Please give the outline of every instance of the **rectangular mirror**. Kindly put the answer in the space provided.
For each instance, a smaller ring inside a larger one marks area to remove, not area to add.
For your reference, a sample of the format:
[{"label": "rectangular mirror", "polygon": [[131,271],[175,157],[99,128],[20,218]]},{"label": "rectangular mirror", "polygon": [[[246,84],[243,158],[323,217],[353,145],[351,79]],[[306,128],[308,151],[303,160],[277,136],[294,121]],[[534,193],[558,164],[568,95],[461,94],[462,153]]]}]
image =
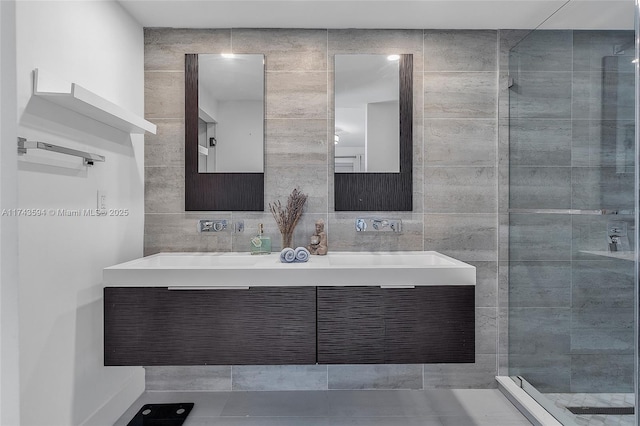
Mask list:
[{"label": "rectangular mirror", "polygon": [[334,160],[335,168],[334,181],[335,211],[412,211],[412,158],[413,136],[412,132],[413,100],[413,56],[409,54],[396,55],[338,54],[335,58],[335,115],[334,138],[335,153]]},{"label": "rectangular mirror", "polygon": [[335,153],[335,173],[352,172],[399,172],[399,59],[400,55],[335,55],[335,129],[334,133]]},{"label": "rectangular mirror", "polygon": [[202,173],[227,172],[264,172],[264,56],[260,54],[200,54],[198,71],[199,123],[199,146],[198,171]]},{"label": "rectangular mirror", "polygon": [[264,211],[264,55],[186,54],[185,59],[185,211]]}]

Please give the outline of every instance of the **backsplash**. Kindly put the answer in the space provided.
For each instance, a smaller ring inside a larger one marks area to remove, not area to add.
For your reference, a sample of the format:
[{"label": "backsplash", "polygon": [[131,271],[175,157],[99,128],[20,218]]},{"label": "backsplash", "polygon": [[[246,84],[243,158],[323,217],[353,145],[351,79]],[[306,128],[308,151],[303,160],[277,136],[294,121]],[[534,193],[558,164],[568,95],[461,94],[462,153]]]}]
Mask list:
[{"label": "backsplash", "polygon": [[[330,251],[435,250],[476,266],[476,364],[424,365],[410,383],[431,387],[492,387],[497,370],[498,331],[507,328],[498,324],[498,260],[499,202],[507,201],[498,196],[499,177],[498,166],[499,127],[498,108],[507,87],[498,89],[499,71],[507,68],[501,61],[507,56],[500,42],[523,32],[502,31],[426,30],[206,29],[145,29],[145,118],[158,126],[158,135],[145,137],[145,255],[166,251],[249,251],[249,237],[255,233],[260,222],[265,224],[265,234],[272,237],[274,251],[280,250],[280,236],[270,212],[184,212],[184,53],[260,53],[265,54],[265,206],[277,200],[284,201],[295,186],[309,195],[305,212],[294,234],[294,245],[307,245],[317,219],[325,219]],[[413,212],[335,212],[333,208],[333,55],[340,53],[409,53],[414,55],[413,175]],[[402,233],[357,233],[354,226],[356,217],[382,217],[402,220]],[[198,234],[196,227],[198,218],[244,220],[245,233],[235,234],[227,232]],[[269,369],[269,374],[287,370]]]}]

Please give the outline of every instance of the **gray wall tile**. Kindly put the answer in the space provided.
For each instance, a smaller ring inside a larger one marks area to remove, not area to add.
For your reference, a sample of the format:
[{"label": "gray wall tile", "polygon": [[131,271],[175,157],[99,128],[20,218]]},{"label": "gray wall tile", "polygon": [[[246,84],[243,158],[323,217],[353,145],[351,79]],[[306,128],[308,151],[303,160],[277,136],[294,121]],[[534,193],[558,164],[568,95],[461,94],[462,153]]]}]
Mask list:
[{"label": "gray wall tile", "polygon": [[571,355],[563,355],[539,353],[534,355],[524,354],[517,354],[509,353],[509,375],[521,375],[540,392],[571,392]]},{"label": "gray wall tile", "polygon": [[598,392],[625,393],[630,393],[634,392],[634,354],[629,354],[625,355],[571,355],[571,392],[592,392],[597,389]]},{"label": "gray wall tile", "polygon": [[175,71],[184,71],[184,55],[188,53],[226,53],[231,51],[231,29],[184,29],[162,28],[144,28],[144,68],[148,71],[170,70]]},{"label": "gray wall tile", "polygon": [[571,215],[548,214],[510,214],[509,257],[510,261],[519,260],[548,260],[555,261],[571,259],[571,223],[572,219]]},{"label": "gray wall tile", "polygon": [[197,221],[204,218],[209,219],[229,219],[229,215],[222,212],[205,212],[199,213],[155,214],[145,214],[145,243],[144,256],[161,252],[222,251],[231,251],[231,232],[197,233]]},{"label": "gray wall tile", "polygon": [[231,366],[169,366],[157,367],[145,367],[145,382],[147,391],[226,391],[231,390]]},{"label": "gray wall tile", "polygon": [[527,355],[547,355],[552,354],[559,355],[568,354],[570,347],[571,308],[510,308],[509,327],[520,331],[516,334],[512,332],[509,337],[510,355],[516,354]]},{"label": "gray wall tile", "polygon": [[498,387],[495,379],[497,368],[497,359],[495,354],[480,354],[476,356],[475,363],[463,364],[424,364],[424,389],[443,388],[461,389],[464,388],[480,388],[485,389]]},{"label": "gray wall tile", "polygon": [[476,354],[496,354],[498,337],[497,308],[476,308],[475,313],[476,326],[475,341],[475,348]]},{"label": "gray wall tile", "polygon": [[165,167],[145,167],[145,212],[150,213],[179,213],[184,211],[184,167]]},{"label": "gray wall tile", "polygon": [[265,102],[266,106],[265,117],[269,119],[280,118],[327,118],[327,72],[283,72],[266,72],[265,90],[267,94]]},{"label": "gray wall tile", "polygon": [[318,365],[304,366],[277,366],[233,366],[233,390],[240,390],[244,391],[257,390],[327,390],[327,367]]},{"label": "gray wall tile", "polygon": [[571,293],[572,273],[571,262],[567,261],[522,262],[518,261],[511,261],[509,265],[509,307],[571,307]]},{"label": "gray wall tile", "polygon": [[425,146],[424,159],[426,166],[494,166],[496,160],[497,126],[495,119],[426,119],[424,129]]},{"label": "gray wall tile", "polygon": [[496,169],[492,167],[452,167],[426,167],[425,172],[424,189],[425,201],[424,208],[426,213],[496,213],[497,207]]},{"label": "gray wall tile", "polygon": [[265,145],[266,163],[268,167],[272,165],[276,166],[283,165],[303,167],[310,164],[317,165],[326,165],[328,161],[327,146],[328,131],[326,118],[324,119],[271,119],[265,120]]},{"label": "gray wall tile", "polygon": [[497,261],[497,229],[496,216],[489,214],[425,214],[424,221],[424,249],[438,251],[442,253],[464,261]]},{"label": "gray wall tile", "polygon": [[266,55],[266,71],[323,71],[327,69],[327,30],[305,29],[233,29],[232,33],[233,49],[234,53],[261,53]]},{"label": "gray wall tile", "polygon": [[[617,45],[624,46],[634,42],[634,32],[629,30],[625,31],[580,30],[574,31],[573,54],[573,67],[575,71],[582,71],[597,70],[603,68],[602,57],[613,55],[613,48]],[[625,55],[633,54],[633,45],[625,53]]]},{"label": "gray wall tile", "polygon": [[185,157],[184,152],[184,140],[185,136],[184,121],[181,119],[157,119],[153,121],[157,126],[157,131],[156,135],[149,134],[145,135],[145,166],[149,167],[164,166],[184,168]]},{"label": "gray wall tile", "polygon": [[572,71],[573,47],[573,32],[566,30],[539,30],[530,33],[515,47],[511,58],[515,60],[514,65],[523,70],[532,71]]},{"label": "gray wall tile", "polygon": [[557,72],[520,72],[514,76],[515,83],[510,91],[511,101],[510,116],[518,118],[541,118],[570,119],[572,115],[572,74],[568,72]]},{"label": "gray wall tile", "polygon": [[184,118],[184,113],[185,105],[184,100],[185,96],[184,79],[184,71],[180,72],[161,72],[145,71],[145,119],[150,120],[161,118]]},{"label": "gray wall tile", "polygon": [[498,269],[497,262],[486,262],[468,261],[466,262],[476,267],[476,276],[475,299],[476,307],[498,307]]},{"label": "gray wall tile", "polygon": [[572,120],[531,119],[512,119],[509,124],[509,138],[510,144],[509,159],[511,167],[518,166],[570,166],[572,158]]},{"label": "gray wall tile", "polygon": [[629,195],[634,193],[634,173],[618,173],[615,168],[604,167],[594,168],[574,168],[572,171],[572,204],[574,209],[602,209],[625,210],[632,210],[634,205],[634,198]]},{"label": "gray wall tile", "polygon": [[492,30],[425,30],[424,41],[425,71],[495,71],[497,66],[497,52],[496,48],[497,32]]},{"label": "gray wall tile", "polygon": [[571,169],[568,167],[529,167],[515,166],[511,165],[509,181],[510,187],[509,207],[515,209],[567,209],[571,208]]},{"label": "gray wall tile", "polygon": [[497,97],[495,72],[424,72],[424,118],[495,118]]},{"label": "gray wall tile", "polygon": [[423,372],[422,365],[418,364],[402,365],[389,364],[385,365],[328,365],[328,377],[329,389],[422,389],[423,383]]}]

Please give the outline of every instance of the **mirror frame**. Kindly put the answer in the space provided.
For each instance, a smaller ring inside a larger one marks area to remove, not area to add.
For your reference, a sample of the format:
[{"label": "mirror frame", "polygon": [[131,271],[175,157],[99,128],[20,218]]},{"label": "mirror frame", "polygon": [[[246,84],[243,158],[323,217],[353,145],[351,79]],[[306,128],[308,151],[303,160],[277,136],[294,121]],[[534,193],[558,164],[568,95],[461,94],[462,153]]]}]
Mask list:
[{"label": "mirror frame", "polygon": [[399,62],[399,85],[400,133],[399,137],[400,149],[400,171],[396,173],[388,173],[372,172],[334,173],[334,183],[335,211],[413,211],[412,199],[413,191],[412,185],[413,113],[413,54],[401,54]]},{"label": "mirror frame", "polygon": [[185,211],[264,211],[264,172],[246,173],[233,173],[229,172],[215,173],[198,173],[198,54],[185,54]]}]

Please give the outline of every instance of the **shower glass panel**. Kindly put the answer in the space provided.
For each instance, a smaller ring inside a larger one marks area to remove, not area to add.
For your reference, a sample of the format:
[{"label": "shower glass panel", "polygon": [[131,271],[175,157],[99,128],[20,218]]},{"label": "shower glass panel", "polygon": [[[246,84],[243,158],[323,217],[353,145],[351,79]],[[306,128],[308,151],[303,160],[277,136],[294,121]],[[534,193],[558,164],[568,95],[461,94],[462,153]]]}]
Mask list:
[{"label": "shower glass panel", "polygon": [[[602,407],[626,408],[620,412],[630,411],[635,402],[635,289],[637,281],[635,267],[636,204],[635,97],[634,31],[574,30],[535,30],[511,49],[509,60],[509,225],[508,275],[509,289],[508,341],[509,375],[564,424],[597,425],[636,425],[634,414],[598,414]],[[588,414],[574,414],[571,407],[599,407]]]}]

